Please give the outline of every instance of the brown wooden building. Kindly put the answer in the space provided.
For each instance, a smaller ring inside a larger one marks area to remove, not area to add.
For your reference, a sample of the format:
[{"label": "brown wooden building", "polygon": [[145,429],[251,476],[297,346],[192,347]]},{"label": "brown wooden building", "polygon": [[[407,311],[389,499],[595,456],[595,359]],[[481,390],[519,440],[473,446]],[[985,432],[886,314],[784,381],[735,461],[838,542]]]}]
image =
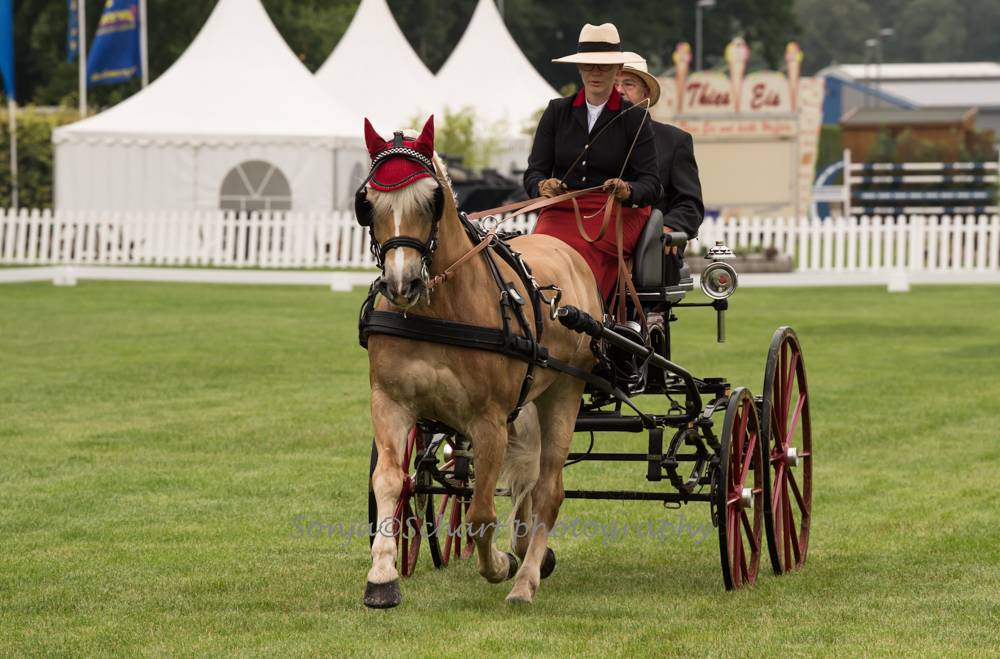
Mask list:
[{"label": "brown wooden building", "polygon": [[851,151],[853,161],[858,162],[869,162],[869,155],[879,139],[879,131],[887,130],[896,141],[907,130],[917,140],[922,140],[942,147],[945,152],[959,153],[971,145],[976,125],[977,108],[932,108],[911,110],[861,107],[848,111],[841,120],[843,146]]}]

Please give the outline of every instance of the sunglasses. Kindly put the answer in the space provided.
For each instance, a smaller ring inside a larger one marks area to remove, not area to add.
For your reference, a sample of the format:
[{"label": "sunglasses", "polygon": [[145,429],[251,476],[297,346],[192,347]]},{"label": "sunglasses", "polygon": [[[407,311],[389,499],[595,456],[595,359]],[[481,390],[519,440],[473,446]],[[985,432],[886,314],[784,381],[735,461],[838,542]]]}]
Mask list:
[{"label": "sunglasses", "polygon": [[598,71],[603,72],[607,72],[617,65],[611,64],[578,64],[579,68],[583,71],[588,72]]}]

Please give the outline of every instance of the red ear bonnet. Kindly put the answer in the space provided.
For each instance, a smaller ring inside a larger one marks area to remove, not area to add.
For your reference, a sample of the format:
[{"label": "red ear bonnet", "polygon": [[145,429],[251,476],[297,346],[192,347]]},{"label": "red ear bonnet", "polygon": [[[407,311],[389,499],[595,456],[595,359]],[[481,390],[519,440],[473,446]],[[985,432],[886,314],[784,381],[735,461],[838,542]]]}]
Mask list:
[{"label": "red ear bonnet", "polygon": [[[392,191],[402,188],[419,179],[434,176],[418,162],[404,156],[394,157],[390,156],[379,163],[370,180],[369,187],[381,191]],[[402,139],[402,146],[415,150],[430,161],[433,157],[434,147],[434,132],[433,115],[430,115],[417,139],[407,138]],[[372,160],[380,153],[396,146],[393,140],[386,141],[377,133],[366,117],[365,122],[365,142]]]}]

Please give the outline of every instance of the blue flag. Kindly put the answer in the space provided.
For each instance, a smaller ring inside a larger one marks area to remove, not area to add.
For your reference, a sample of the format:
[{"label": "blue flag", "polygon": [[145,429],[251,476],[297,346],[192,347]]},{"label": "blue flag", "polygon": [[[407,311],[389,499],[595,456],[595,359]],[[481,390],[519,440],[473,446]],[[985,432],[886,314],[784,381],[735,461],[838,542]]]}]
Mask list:
[{"label": "blue flag", "polygon": [[2,78],[4,94],[11,99],[16,99],[14,56],[13,4],[13,0],[0,0],[0,78]]},{"label": "blue flag", "polygon": [[68,6],[67,54],[67,62],[71,63],[76,61],[79,53],[79,23],[78,4],[79,0],[67,0]]},{"label": "blue flag", "polygon": [[88,86],[123,82],[141,74],[138,4],[135,0],[106,0],[96,35],[87,59],[87,76]]}]

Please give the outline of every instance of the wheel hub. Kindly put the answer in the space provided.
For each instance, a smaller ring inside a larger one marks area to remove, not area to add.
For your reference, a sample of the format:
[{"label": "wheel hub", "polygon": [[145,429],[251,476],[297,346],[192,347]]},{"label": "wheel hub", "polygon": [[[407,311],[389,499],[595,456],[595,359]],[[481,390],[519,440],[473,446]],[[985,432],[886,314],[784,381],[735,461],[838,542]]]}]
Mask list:
[{"label": "wheel hub", "polygon": [[785,459],[786,465],[789,467],[797,467],[799,463],[799,458],[796,447],[789,447],[786,452]]},{"label": "wheel hub", "polygon": [[742,489],[741,498],[741,505],[743,509],[747,510],[751,510],[753,507],[753,493],[752,488],[746,488],[746,487]]}]

